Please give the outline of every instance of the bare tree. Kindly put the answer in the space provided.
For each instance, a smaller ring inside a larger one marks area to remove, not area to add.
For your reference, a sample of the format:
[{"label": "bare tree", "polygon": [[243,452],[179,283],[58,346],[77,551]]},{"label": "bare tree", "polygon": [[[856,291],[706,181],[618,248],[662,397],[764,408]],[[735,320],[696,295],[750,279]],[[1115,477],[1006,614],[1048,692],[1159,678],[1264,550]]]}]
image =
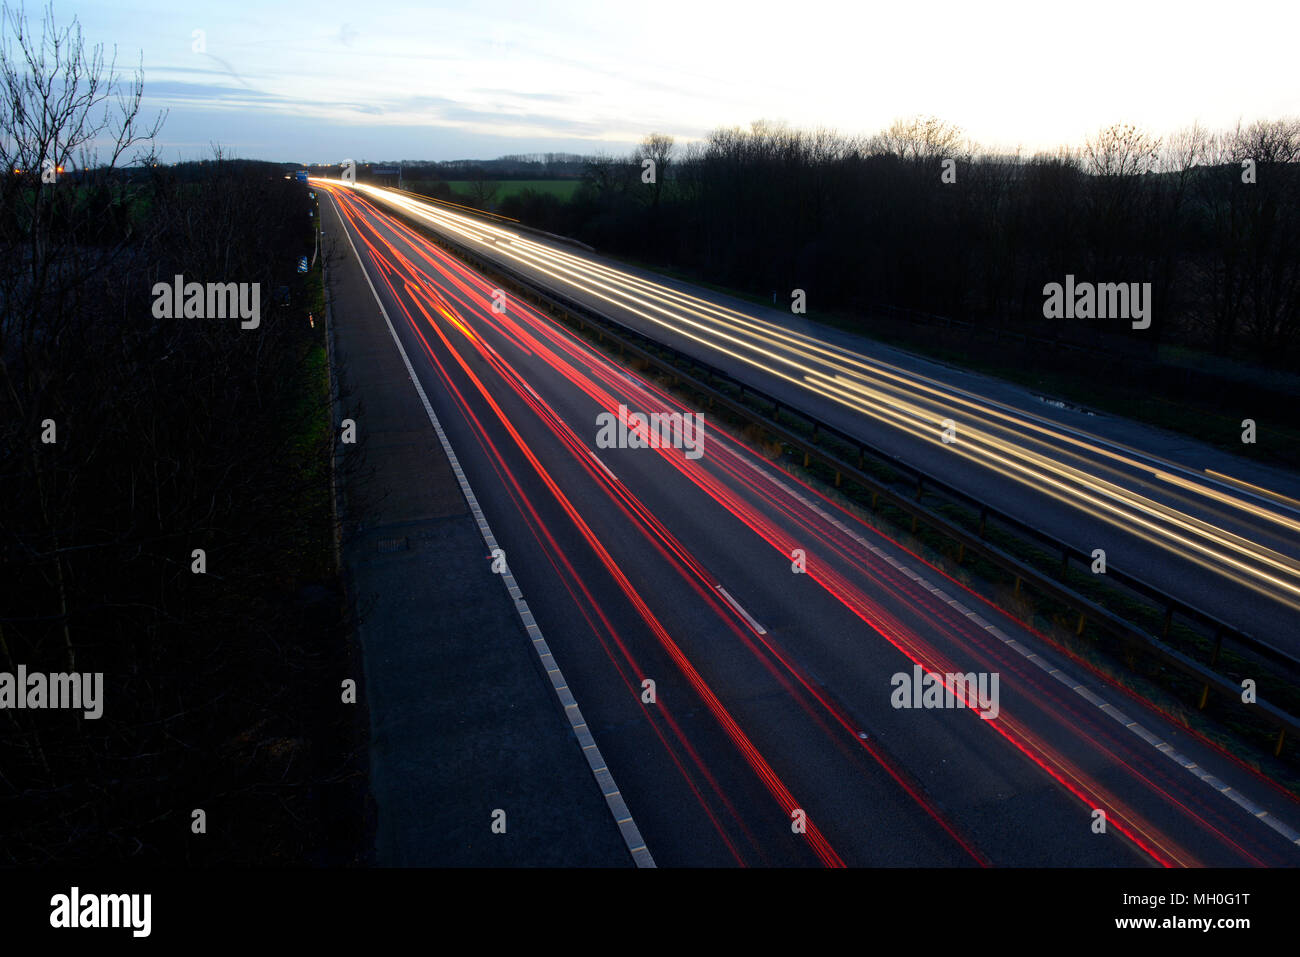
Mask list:
[{"label": "bare tree", "polygon": [[[30,216],[4,224],[6,246],[20,238],[14,235],[15,226],[30,246],[29,266],[33,277],[39,277],[47,263],[53,188],[75,163],[82,186],[107,178],[133,148],[151,141],[164,121],[162,114],[149,126],[141,126],[139,114],[143,87],[143,69],[138,67],[131,82],[124,84],[116,69],[116,58],[105,63],[102,43],[87,50],[77,19],[62,29],[55,24],[52,5],[46,8],[40,36],[31,31],[24,11],[4,5],[0,10],[0,84],[3,88],[0,118],[0,163],[14,178],[7,177],[6,200],[21,192],[30,201]],[[75,242],[79,237],[65,230],[65,237]]]},{"label": "bare tree", "polygon": [[[0,106],[0,160],[3,164],[0,285],[0,385],[5,403],[0,440],[9,449],[25,451],[35,499],[32,513],[44,526],[44,541],[29,544],[48,557],[49,572],[58,592],[60,613],[67,613],[61,511],[69,494],[59,466],[32,441],[57,404],[49,401],[61,373],[53,359],[75,313],[77,299],[109,270],[124,247],[121,235],[104,240],[113,223],[96,200],[112,188],[113,172],[128,151],[153,139],[163,118],[144,128],[138,123],[143,81],[141,70],[125,87],[115,69],[115,60],[105,64],[102,45],[87,49],[77,20],[62,29],[55,24],[52,6],[47,6],[40,35],[32,32],[24,12],[6,5],[0,9],[0,84],[5,102]],[[66,620],[62,631],[70,667],[75,667],[72,638]],[[75,184],[62,182],[74,157],[78,165]]]},{"label": "bare tree", "polygon": [[636,164],[644,168],[644,163],[647,159],[653,163],[654,176],[652,194],[652,206],[657,208],[659,204],[663,185],[674,150],[674,140],[672,136],[656,132],[650,134],[644,138],[634,154]]},{"label": "bare tree", "polygon": [[916,116],[909,119],[896,119],[888,129],[879,134],[871,140],[870,147],[874,152],[894,155],[902,159],[926,162],[946,158],[954,158],[963,154],[963,130],[934,116]]},{"label": "bare tree", "polygon": [[1113,124],[1086,140],[1083,153],[1086,171],[1102,177],[1126,177],[1144,174],[1155,169],[1160,157],[1160,139],[1151,137],[1131,124]]},{"label": "bare tree", "polygon": [[1151,202],[1151,191],[1144,188],[1144,176],[1156,170],[1160,160],[1161,141],[1130,124],[1115,123],[1086,139],[1081,155],[1085,172],[1091,174],[1089,197],[1089,234],[1092,270],[1098,274],[1135,274],[1139,255],[1134,238],[1139,227],[1147,221],[1150,213],[1142,204]]},{"label": "bare tree", "polygon": [[[1277,359],[1293,351],[1300,336],[1300,219],[1295,212],[1300,206],[1300,179],[1294,166],[1300,161],[1300,119],[1292,117],[1271,121],[1256,121],[1243,130],[1239,125],[1231,139],[1230,154],[1233,160],[1232,205],[1244,228],[1244,241],[1238,250],[1241,286],[1238,298],[1241,307],[1243,330],[1256,353],[1263,358]],[[1243,183],[1243,163],[1254,163],[1254,178],[1250,184]]]}]

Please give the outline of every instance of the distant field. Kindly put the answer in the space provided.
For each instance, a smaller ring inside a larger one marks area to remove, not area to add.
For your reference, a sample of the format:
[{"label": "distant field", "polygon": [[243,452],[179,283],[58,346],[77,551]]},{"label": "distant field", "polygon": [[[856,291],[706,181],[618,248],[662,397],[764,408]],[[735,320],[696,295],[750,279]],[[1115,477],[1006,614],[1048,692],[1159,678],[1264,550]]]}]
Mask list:
[{"label": "distant field", "polygon": [[[554,195],[562,201],[569,200],[580,184],[580,180],[536,180],[534,181],[491,181],[491,185],[497,188],[495,201],[499,202],[508,196],[531,189],[540,193],[548,193]],[[447,181],[452,191],[467,199],[473,196],[475,184],[470,181]]]}]

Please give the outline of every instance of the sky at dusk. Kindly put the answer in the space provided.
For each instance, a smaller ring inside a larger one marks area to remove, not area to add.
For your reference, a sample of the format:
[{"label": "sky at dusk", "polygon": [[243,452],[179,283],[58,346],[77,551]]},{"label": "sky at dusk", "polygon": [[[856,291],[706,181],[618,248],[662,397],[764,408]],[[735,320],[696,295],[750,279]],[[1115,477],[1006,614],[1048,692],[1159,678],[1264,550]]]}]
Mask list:
[{"label": "sky at dusk", "polygon": [[[1300,114],[1300,84],[1293,47],[1300,30],[1300,4],[1096,3],[714,3],[698,0],[435,3],[244,0],[182,4],[55,0],[58,23],[77,15],[89,43],[102,43],[127,75],[143,56],[146,115],[170,111],[158,142],[163,160],[200,158],[216,143],[235,156],[297,162],[479,158],[548,151],[623,153],[650,131],[666,132],[686,142],[714,128],[766,120],[870,135],[900,117],[926,113],[955,124],[980,145],[1031,152],[1079,142],[1101,127],[1122,120],[1162,135],[1197,121],[1216,129],[1251,120]],[[39,22],[41,8],[27,0],[28,18]]]}]

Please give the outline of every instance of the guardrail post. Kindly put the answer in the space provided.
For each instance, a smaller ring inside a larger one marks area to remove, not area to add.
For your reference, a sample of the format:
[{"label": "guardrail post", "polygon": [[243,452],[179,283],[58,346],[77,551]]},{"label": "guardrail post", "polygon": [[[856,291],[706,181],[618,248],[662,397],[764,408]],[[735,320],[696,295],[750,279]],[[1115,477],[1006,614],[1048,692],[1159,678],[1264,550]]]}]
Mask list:
[{"label": "guardrail post", "polygon": [[1086,617],[1084,613],[1080,612],[1077,626],[1076,627],[1076,635],[1082,636],[1086,623]]},{"label": "guardrail post", "polygon": [[1069,553],[1063,550],[1062,555],[1061,570],[1060,575],[1063,580],[1068,577],[1069,563]]},{"label": "guardrail post", "polygon": [[839,470],[836,470],[835,475],[835,485],[838,489],[841,485],[841,474]]},{"label": "guardrail post", "polygon": [[[1223,635],[1223,630],[1221,626],[1216,626],[1215,631],[1215,640],[1210,661],[1210,667],[1213,668],[1217,662],[1221,651]],[[1208,700],[1209,689],[1209,683],[1204,683],[1198,703],[1198,709],[1203,710]]]},{"label": "guardrail post", "polygon": [[919,502],[921,500],[923,493],[923,479],[918,476],[917,483],[917,488],[915,496],[915,500]]},{"label": "guardrail post", "polygon": [[878,491],[872,491],[871,498],[871,508],[873,511],[877,510]]},{"label": "guardrail post", "polygon": [[1167,606],[1162,629],[1162,639],[1168,640],[1168,638],[1172,622],[1173,610],[1172,606]]},{"label": "guardrail post", "polygon": [[858,470],[861,471],[864,467],[864,457],[865,451],[863,447],[859,445],[857,465]]},{"label": "guardrail post", "polygon": [[1274,757],[1281,757],[1285,739],[1285,728],[1283,728],[1278,731],[1277,743],[1274,750]]},{"label": "guardrail post", "polygon": [[1217,662],[1221,651],[1223,636],[1223,630],[1221,626],[1216,626],[1215,633],[1215,640],[1210,663],[1212,668]]}]

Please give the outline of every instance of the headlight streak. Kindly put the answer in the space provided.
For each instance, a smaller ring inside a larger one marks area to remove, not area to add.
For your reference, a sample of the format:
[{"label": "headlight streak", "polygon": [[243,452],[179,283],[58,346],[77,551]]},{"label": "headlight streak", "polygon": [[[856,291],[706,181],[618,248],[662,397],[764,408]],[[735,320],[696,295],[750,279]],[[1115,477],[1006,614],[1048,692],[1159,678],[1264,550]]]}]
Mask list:
[{"label": "headlight streak", "polygon": [[[1025,483],[1067,505],[1083,508],[1088,514],[1292,608],[1300,611],[1300,563],[1202,520],[1030,451],[1034,436],[1021,434],[1010,444],[978,428],[978,420],[1013,432],[1020,429],[1119,463],[1221,506],[1291,530],[1300,530],[1298,520],[1195,480],[1201,474],[1187,470],[1191,478],[1173,476],[1179,466],[1009,407],[854,354],[845,350],[599,263],[537,243],[522,235],[363,184],[354,189],[515,261],[683,336],[848,408],[898,427],[899,421],[864,403],[843,383],[807,382],[806,375],[853,382],[869,376],[903,393],[916,393],[916,401],[877,391],[883,402],[906,401],[918,415],[936,424],[954,405],[970,410],[970,418],[958,422],[963,440],[948,449],[1015,481]],[[913,425],[911,434],[937,444],[937,429],[922,430]],[[1007,457],[1024,460],[1011,472],[994,464]],[[976,438],[997,452],[974,448]],[[1144,515],[1135,529],[1133,508]],[[1101,469],[1100,463],[1081,460],[1088,468]],[[917,405],[922,395],[934,408]],[[809,365],[820,362],[828,372]],[[493,241],[509,238],[509,246]]]},{"label": "headlight streak", "polygon": [[[452,267],[441,259],[445,254],[431,246],[428,251],[420,250],[421,257],[461,290],[482,312],[475,319],[499,326],[509,337],[510,343],[527,355],[541,358],[606,408],[617,407],[616,389],[634,387],[643,397],[656,394],[667,407],[675,401],[649,383],[633,380],[622,370],[613,370],[609,362],[542,316],[519,304],[512,304],[513,316],[496,316],[489,311],[490,299],[474,286],[475,282],[490,291],[491,286],[451,259]],[[671,556],[699,580],[693,586],[706,601],[710,598],[712,579],[644,506],[596,461],[588,461],[590,453],[518,373],[457,314],[429,284],[418,278],[418,267],[407,259],[400,264],[416,277],[413,284],[410,276],[401,276],[407,291],[413,298],[423,297],[437,314],[474,346],[584,464],[594,477],[606,486],[607,493],[619,500],[626,513],[655,535],[655,545],[665,557]],[[1075,766],[1038,740],[1029,730],[1011,719],[1004,721],[1007,727],[995,729],[1079,799],[1092,807],[1107,806],[1112,812],[1112,822],[1155,859],[1167,865],[1194,863],[1192,859],[1111,796],[1098,790]],[[953,670],[922,639],[868,599],[845,579],[830,571],[816,580],[856,615],[912,660],[933,671]],[[680,451],[664,449],[659,452],[688,478],[777,549],[788,555],[789,537],[717,479],[682,459]],[[754,467],[748,463],[740,463],[740,452],[727,441],[725,455],[710,455],[710,463],[725,471],[733,479],[807,527],[811,527],[807,516],[788,501],[774,494],[771,488],[762,489],[752,475],[747,477],[743,472]],[[809,532],[828,549],[836,552],[840,560],[873,579],[879,586],[897,590],[900,581],[869,567],[859,549],[836,539],[837,535],[828,524],[825,529]],[[438,327],[433,313],[422,311],[428,328],[433,329],[527,456],[535,469],[542,469],[481,382]],[[824,699],[793,664],[788,661],[774,645],[764,639],[764,647],[849,734],[853,732],[853,725],[834,704]],[[784,807],[792,799],[777,781],[771,782],[767,775],[770,769],[760,764],[754,767]],[[719,615],[729,622],[742,640],[749,644],[749,633],[736,627],[734,614],[714,599],[711,604]],[[1100,742],[1094,742],[1120,764],[1150,787],[1160,788]],[[937,609],[949,628],[969,628],[969,624],[945,606]],[[755,753],[746,750],[743,737],[733,739],[752,764]],[[1183,805],[1167,792],[1159,790],[1165,799],[1177,804],[1195,817],[1197,813]],[[581,520],[566,499],[562,504],[577,525]],[[623,579],[621,584],[630,600],[636,591]],[[482,440],[491,443],[480,422],[475,428]],[[598,543],[590,540],[591,530],[578,526],[595,550]],[[778,677],[792,695],[799,696],[783,675]],[[407,240],[418,250],[419,237],[411,232]],[[552,350],[559,345],[568,356],[567,362]],[[424,343],[431,360],[441,366],[429,345]],[[452,268],[463,270],[465,278],[453,276]],[[693,685],[703,680],[686,672]],[[1060,703],[1039,700],[1040,708]],[[1216,830],[1223,841],[1233,844],[1232,839]],[[546,341],[529,334],[529,328],[541,335]],[[383,258],[372,247],[377,263]],[[720,723],[732,733],[725,720],[719,717]],[[854,735],[854,741],[872,749]],[[415,329],[414,317],[406,316]],[[1245,856],[1254,856],[1237,846]],[[1033,688],[1030,693],[1037,695],[1040,689]],[[467,411],[463,397],[457,397]],[[654,619],[643,615],[648,624]],[[522,323],[515,318],[522,312]],[[604,552],[602,563],[609,558]],[[1202,820],[1202,826],[1213,827]]]}]

